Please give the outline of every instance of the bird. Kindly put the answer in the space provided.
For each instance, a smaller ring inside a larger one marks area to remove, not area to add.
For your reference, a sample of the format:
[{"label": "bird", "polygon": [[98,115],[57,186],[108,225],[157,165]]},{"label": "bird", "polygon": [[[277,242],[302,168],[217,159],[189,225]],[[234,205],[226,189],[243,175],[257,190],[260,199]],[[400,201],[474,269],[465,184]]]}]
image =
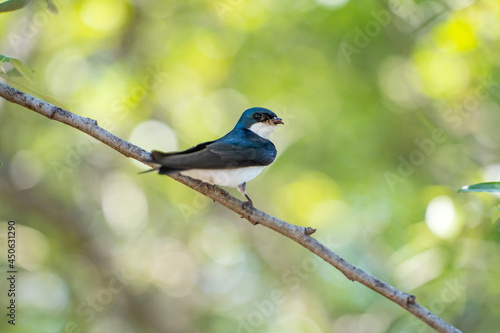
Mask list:
[{"label": "bird", "polygon": [[167,175],[176,173],[219,186],[236,187],[247,200],[244,205],[253,206],[253,202],[246,192],[246,183],[260,174],[264,167],[272,163],[277,155],[276,146],[267,138],[279,124],[285,124],[273,111],[262,107],[255,107],[245,110],[232,130],[217,140],[205,142],[183,151],[167,153],[155,150],[151,151],[151,159],[144,161],[160,165],[146,172],[158,170],[159,174]]}]

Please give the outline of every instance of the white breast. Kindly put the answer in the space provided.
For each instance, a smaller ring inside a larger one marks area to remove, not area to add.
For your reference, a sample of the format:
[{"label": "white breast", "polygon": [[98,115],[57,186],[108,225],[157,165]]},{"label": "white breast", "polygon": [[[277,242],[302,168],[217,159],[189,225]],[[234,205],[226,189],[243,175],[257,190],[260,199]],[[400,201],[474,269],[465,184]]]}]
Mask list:
[{"label": "white breast", "polygon": [[260,122],[252,124],[249,129],[253,132],[262,137],[267,139],[268,135],[273,132],[276,128],[276,126],[277,125],[268,123],[266,123]]},{"label": "white breast", "polygon": [[263,170],[264,166],[257,166],[253,167],[248,167],[233,169],[216,169],[212,170],[206,169],[193,169],[179,172],[180,174],[212,184],[223,186],[237,187],[239,185],[243,183],[251,180],[257,176]]}]

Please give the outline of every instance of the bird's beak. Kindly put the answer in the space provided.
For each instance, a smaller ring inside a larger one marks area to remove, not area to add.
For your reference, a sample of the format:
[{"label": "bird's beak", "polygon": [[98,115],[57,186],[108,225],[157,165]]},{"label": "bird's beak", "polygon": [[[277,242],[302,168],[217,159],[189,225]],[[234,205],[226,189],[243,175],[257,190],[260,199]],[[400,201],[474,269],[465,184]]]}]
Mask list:
[{"label": "bird's beak", "polygon": [[274,125],[283,124],[284,124],[284,123],[281,118],[274,118],[271,120]]}]

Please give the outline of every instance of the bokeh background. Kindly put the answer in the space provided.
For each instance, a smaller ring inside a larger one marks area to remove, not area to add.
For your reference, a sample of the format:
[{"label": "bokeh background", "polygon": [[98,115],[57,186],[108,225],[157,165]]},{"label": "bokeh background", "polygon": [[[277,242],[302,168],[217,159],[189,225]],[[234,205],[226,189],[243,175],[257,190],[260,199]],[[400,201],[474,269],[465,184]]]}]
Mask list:
[{"label": "bokeh background", "polygon": [[[500,46],[500,3],[494,0],[364,1],[332,0],[298,0],[130,1],[118,0],[52,1],[59,11],[49,10],[46,1],[38,0],[19,10],[0,14],[0,53],[19,59],[34,72],[24,76],[7,63],[3,64],[2,81],[83,116],[96,119],[103,128],[145,149],[177,150],[220,137],[231,129],[245,108],[259,105],[274,110],[286,123],[271,136],[279,152],[276,162],[246,187],[258,208],[295,224],[317,228],[316,237],[351,262],[400,289],[415,295],[420,303],[465,332],[498,332],[500,321],[500,237],[496,209],[499,198],[487,193],[456,193],[462,185],[500,179]],[[342,274],[291,241],[262,227],[255,227],[239,216],[167,177],[153,174],[137,175],[146,168],[78,131],[0,99],[0,250],[2,276],[6,276],[6,221],[16,220],[18,235],[18,319],[13,328],[2,314],[0,331],[31,332],[354,332],[432,332],[430,328],[378,294],[345,278]],[[2,313],[7,303],[7,280],[0,278]]]}]

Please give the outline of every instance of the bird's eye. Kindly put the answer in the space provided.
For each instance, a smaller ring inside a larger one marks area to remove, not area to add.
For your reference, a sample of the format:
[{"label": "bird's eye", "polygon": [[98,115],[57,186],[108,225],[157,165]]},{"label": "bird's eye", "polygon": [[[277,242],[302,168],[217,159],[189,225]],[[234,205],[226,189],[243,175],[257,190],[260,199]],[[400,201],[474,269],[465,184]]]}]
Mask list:
[{"label": "bird's eye", "polygon": [[258,121],[260,121],[262,117],[262,114],[260,113],[255,113],[253,116],[254,119]]}]

